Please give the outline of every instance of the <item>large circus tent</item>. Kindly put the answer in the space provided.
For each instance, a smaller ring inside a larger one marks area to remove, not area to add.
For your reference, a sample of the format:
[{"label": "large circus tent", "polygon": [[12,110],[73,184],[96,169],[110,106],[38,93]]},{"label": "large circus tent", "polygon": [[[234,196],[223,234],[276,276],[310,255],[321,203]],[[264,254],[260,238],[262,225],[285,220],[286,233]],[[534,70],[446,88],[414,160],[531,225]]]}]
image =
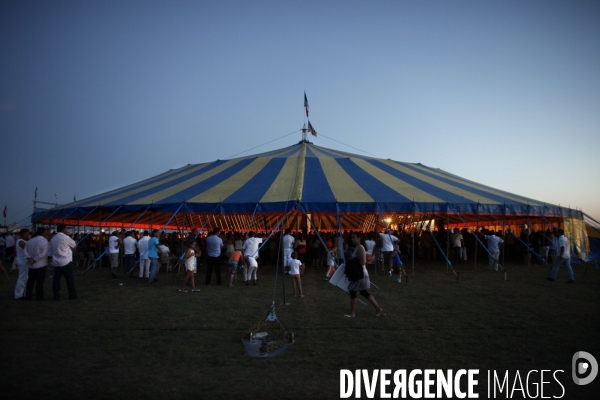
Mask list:
[{"label": "large circus tent", "polygon": [[480,227],[510,228],[517,234],[528,226],[539,231],[555,227],[563,227],[582,255],[588,250],[588,241],[582,212],[513,194],[471,181],[442,170],[417,163],[409,163],[354,154],[315,145],[309,141],[303,140],[291,146],[255,155],[183,166],[133,184],[68,204],[33,213],[32,222],[38,224],[55,224],[60,222],[73,226],[100,229],[108,227],[147,229],[154,228],[185,231],[194,227],[208,230],[217,227],[234,231],[271,231],[286,217],[282,226],[297,229],[327,231],[339,228],[368,231],[389,225],[393,229],[413,230],[446,227],[465,227],[474,230]]}]

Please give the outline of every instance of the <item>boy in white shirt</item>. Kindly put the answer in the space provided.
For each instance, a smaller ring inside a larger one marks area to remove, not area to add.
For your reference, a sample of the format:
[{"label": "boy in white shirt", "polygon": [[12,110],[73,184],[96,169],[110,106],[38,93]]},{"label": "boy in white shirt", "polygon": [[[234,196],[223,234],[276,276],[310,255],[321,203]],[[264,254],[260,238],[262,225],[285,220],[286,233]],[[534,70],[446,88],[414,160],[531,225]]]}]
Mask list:
[{"label": "boy in white shirt", "polygon": [[304,298],[305,296],[302,291],[300,272],[303,268],[303,264],[297,259],[298,255],[295,251],[291,253],[291,257],[289,261],[290,270],[289,273],[292,278],[293,282],[293,293],[296,298],[296,292],[298,289],[301,298]]}]

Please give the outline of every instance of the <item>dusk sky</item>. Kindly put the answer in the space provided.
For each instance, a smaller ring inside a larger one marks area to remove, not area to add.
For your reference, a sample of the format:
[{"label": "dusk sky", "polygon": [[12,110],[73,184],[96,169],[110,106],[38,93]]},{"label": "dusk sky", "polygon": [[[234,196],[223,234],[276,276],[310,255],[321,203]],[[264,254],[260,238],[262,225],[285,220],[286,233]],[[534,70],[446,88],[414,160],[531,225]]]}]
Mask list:
[{"label": "dusk sky", "polygon": [[319,146],[407,162],[419,162],[492,187],[553,204],[579,209],[600,221],[600,1],[74,1],[0,1],[0,125],[3,165],[0,183],[0,208],[8,207],[7,223],[27,223],[36,186],[39,200],[64,204],[124,186],[184,165],[264,152],[298,143],[304,121],[303,94],[305,90],[311,106],[310,121],[320,135],[309,139]]}]

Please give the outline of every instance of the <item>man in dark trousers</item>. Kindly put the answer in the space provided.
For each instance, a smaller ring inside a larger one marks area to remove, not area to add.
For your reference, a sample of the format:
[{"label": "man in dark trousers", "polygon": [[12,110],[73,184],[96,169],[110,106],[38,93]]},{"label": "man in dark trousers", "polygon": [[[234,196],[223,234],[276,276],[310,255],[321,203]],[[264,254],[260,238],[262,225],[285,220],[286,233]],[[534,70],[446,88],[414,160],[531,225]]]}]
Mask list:
[{"label": "man in dark trousers", "polygon": [[221,250],[223,246],[223,241],[219,236],[220,228],[214,228],[210,236],[206,240],[207,266],[206,279],[205,284],[209,285],[211,281],[212,272],[214,267],[215,270],[217,285],[221,285],[220,262],[221,264]]},{"label": "man in dark trousers", "polygon": [[53,286],[53,292],[54,300],[60,300],[60,281],[62,276],[64,275],[66,282],[69,295],[69,300],[75,300],[78,298],[74,283],[72,254],[72,250],[76,247],[76,243],[69,236],[65,234],[66,228],[65,224],[59,224],[57,227],[57,234],[51,239],[50,243],[52,251],[52,265],[54,269]]}]

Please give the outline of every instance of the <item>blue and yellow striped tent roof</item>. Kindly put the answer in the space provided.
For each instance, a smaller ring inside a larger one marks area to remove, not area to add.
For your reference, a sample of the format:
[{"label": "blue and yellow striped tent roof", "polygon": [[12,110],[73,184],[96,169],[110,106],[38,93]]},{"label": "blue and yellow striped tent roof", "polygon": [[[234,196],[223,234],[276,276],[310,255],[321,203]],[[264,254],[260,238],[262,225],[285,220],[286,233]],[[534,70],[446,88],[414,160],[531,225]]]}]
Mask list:
[{"label": "blue and yellow striped tent roof", "polygon": [[66,218],[72,221],[88,218],[96,219],[115,213],[114,221],[133,221],[135,215],[149,208],[158,224],[174,213],[226,215],[269,214],[281,214],[295,207],[307,213],[356,213],[360,214],[393,213],[463,214],[532,215],[542,214],[548,216],[581,218],[580,212],[555,206],[473,182],[441,170],[414,163],[408,163],[353,154],[318,146],[307,141],[302,141],[297,144],[281,149],[251,156],[187,165],[121,188],[34,215],[33,221],[48,222]]}]

